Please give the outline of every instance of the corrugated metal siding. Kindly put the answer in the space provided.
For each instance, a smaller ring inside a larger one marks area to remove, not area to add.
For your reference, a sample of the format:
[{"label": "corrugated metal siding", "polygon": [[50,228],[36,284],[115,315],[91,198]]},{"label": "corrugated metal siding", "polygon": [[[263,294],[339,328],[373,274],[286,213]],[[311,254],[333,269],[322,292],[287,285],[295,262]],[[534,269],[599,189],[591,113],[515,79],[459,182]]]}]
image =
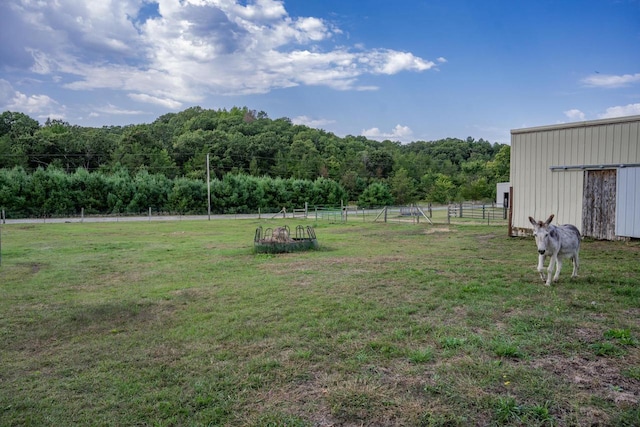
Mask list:
[{"label": "corrugated metal siding", "polygon": [[640,162],[640,116],[639,116],[512,130],[511,141],[511,171],[510,179],[514,193],[512,221],[513,228],[530,228],[528,216],[533,216],[537,219],[546,219],[550,213],[556,215],[554,222],[561,223],[572,223],[582,230],[584,172],[578,169],[552,172],[549,168],[553,166],[569,166],[636,163]]},{"label": "corrugated metal siding", "polygon": [[618,170],[617,185],[617,192],[618,196],[616,216],[616,235],[620,236],[640,238],[640,168],[622,168]]},{"label": "corrugated metal siding", "polygon": [[579,223],[574,219],[582,214],[581,202],[583,179],[583,171],[553,172],[548,168],[552,165],[578,161],[582,151],[578,145],[578,139],[557,130],[556,131],[531,133],[512,136],[511,182],[514,189],[514,209],[513,226],[520,228],[530,228],[528,216],[543,220],[551,214],[557,215],[555,220],[559,223]]}]

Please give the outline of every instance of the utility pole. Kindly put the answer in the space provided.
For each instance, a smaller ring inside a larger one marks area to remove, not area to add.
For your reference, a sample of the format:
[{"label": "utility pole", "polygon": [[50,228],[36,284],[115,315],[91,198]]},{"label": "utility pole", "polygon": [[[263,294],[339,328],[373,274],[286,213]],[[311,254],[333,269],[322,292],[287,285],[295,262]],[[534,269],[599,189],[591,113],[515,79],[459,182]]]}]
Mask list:
[{"label": "utility pole", "polygon": [[210,222],[211,218],[211,200],[210,179],[210,168],[209,157],[209,153],[207,153],[206,159],[207,179],[208,200],[208,219]]}]

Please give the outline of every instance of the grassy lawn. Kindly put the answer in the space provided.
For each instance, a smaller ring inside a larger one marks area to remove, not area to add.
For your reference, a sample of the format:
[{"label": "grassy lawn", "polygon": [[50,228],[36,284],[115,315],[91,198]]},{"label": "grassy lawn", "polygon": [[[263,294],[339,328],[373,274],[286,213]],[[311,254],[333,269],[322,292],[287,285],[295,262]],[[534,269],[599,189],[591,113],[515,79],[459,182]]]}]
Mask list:
[{"label": "grassy lawn", "polygon": [[[469,225],[413,225],[354,222],[339,224],[275,220],[269,222],[249,220],[2,225],[2,264],[0,268],[0,426],[126,425],[155,426],[462,426],[473,425],[572,426],[640,426],[640,242],[582,242],[580,278],[572,280],[570,263],[566,263],[558,284],[546,288],[535,270],[537,255],[533,239],[508,238],[505,227]],[[320,250],[280,255],[254,254],[253,239],[256,226],[315,225]]]}]

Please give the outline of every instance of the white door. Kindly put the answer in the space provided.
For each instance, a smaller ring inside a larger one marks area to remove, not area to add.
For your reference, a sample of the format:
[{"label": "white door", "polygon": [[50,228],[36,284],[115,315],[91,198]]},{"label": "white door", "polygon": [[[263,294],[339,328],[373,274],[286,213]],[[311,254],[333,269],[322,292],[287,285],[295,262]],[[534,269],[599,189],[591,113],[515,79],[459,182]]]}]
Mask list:
[{"label": "white door", "polygon": [[631,167],[629,168],[619,168],[617,175],[617,194],[616,219],[615,223],[616,227],[615,234],[618,236],[640,238],[640,167]]}]

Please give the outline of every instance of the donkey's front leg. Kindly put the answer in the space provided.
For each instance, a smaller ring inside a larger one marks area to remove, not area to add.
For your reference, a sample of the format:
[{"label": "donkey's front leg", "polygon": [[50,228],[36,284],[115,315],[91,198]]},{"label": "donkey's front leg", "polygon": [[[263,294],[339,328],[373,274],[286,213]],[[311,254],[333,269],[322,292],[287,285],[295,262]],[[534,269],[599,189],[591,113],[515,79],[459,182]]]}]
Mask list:
[{"label": "donkey's front leg", "polygon": [[537,270],[539,273],[542,280],[545,281],[547,280],[544,270],[544,263],[545,255],[543,254],[539,256]]},{"label": "donkey's front leg", "polygon": [[555,273],[553,280],[554,282],[558,280],[562,266],[562,262],[561,258],[558,257],[557,260],[557,265]]},{"label": "donkey's front leg", "polygon": [[555,265],[557,260],[557,256],[555,254],[550,257],[550,260],[547,271],[547,276],[545,285],[547,286],[551,286],[551,283],[553,275],[553,269]]}]

